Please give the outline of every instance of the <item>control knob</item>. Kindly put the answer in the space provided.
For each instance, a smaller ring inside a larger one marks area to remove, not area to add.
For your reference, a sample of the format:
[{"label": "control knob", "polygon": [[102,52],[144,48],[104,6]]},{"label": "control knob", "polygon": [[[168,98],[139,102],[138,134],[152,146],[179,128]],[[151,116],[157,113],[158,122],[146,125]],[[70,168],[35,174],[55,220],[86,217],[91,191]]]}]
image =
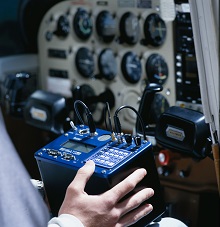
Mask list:
[{"label": "control knob", "polygon": [[57,28],[55,32],[54,30],[54,34],[58,36],[59,37],[63,37],[63,38],[67,37],[68,33],[69,35],[70,29],[70,25],[68,20],[66,16],[65,15],[61,15],[58,20],[57,24]]}]

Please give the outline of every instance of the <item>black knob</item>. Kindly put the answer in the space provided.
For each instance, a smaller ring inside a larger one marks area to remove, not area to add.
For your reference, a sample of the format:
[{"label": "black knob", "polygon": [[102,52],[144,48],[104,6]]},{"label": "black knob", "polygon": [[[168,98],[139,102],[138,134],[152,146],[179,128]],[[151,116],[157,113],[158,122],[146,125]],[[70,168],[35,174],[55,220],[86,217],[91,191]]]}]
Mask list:
[{"label": "black knob", "polygon": [[69,35],[70,29],[70,25],[68,20],[66,16],[62,15],[61,15],[58,20],[57,25],[57,30],[53,33],[56,35],[60,37],[65,37],[63,38],[67,37],[68,33]]},{"label": "black knob", "polygon": [[124,137],[126,141],[127,144],[130,145],[131,145],[132,141],[132,135],[130,134],[125,134]]},{"label": "black knob", "polygon": [[135,136],[134,139],[136,146],[140,146],[141,144],[141,137],[139,136]]}]

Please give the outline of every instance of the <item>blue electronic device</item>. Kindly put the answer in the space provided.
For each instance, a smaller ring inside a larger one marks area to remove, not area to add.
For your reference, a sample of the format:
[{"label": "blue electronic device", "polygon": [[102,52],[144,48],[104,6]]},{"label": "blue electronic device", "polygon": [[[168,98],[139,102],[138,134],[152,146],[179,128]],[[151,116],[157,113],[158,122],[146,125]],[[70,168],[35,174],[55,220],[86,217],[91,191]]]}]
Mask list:
[{"label": "blue electronic device", "polygon": [[96,163],[95,171],[86,186],[85,191],[89,194],[99,194],[108,190],[121,181],[136,169],[139,168],[146,168],[148,175],[139,183],[134,191],[137,191],[139,188],[148,187],[154,188],[155,195],[146,202],[152,204],[154,208],[151,213],[132,226],[140,227],[145,226],[162,215],[165,210],[165,207],[160,185],[159,179],[155,163],[151,143],[145,140],[141,140],[140,137],[133,137],[130,135],[123,135],[120,142],[112,140],[111,132],[97,128],[95,133],[92,136],[88,126],[82,125],[78,125],[36,152],[35,155],[46,193],[49,204],[53,215],[57,215],[60,207],[64,198],[67,187],[73,179],[78,169],[84,165],[86,161],[91,159]]}]

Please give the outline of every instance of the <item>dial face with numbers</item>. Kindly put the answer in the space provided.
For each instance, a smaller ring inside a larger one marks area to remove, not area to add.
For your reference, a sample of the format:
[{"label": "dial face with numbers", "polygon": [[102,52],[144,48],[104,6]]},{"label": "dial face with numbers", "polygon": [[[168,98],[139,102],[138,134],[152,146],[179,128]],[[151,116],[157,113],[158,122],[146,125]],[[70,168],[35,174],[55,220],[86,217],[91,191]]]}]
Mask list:
[{"label": "dial face with numbers", "polygon": [[76,55],[75,60],[76,67],[79,73],[84,77],[88,78],[93,76],[95,65],[92,52],[87,48],[83,47],[82,47],[77,51]]},{"label": "dial face with numbers", "polygon": [[117,63],[115,57],[115,56],[112,50],[108,48],[105,48],[100,54],[98,61],[99,68],[101,75],[102,76],[106,79],[109,80],[113,80],[115,77],[117,73]]},{"label": "dial face with numbers", "polygon": [[140,80],[142,72],[142,68],[140,60],[138,56],[134,53],[129,51],[123,57],[121,64],[121,68],[124,76],[127,81],[131,83],[136,83]]},{"label": "dial face with numbers", "polygon": [[160,46],[164,43],[166,36],[167,30],[165,22],[164,22],[158,14],[154,13],[152,14],[150,14],[146,19],[144,25],[144,31],[146,42],[146,44],[149,44],[156,47],[159,46]]},{"label": "dial face with numbers", "polygon": [[105,10],[103,11],[101,11],[97,17],[96,22],[96,27],[97,33],[101,38],[104,42],[110,42],[114,39],[116,32],[116,21],[112,14],[109,12]]},{"label": "dial face with numbers", "polygon": [[146,63],[146,71],[148,80],[152,83],[156,83],[161,84],[161,85],[165,83],[168,77],[168,66],[165,60],[161,55],[157,54],[153,54],[151,55],[150,55]]},{"label": "dial face with numbers", "polygon": [[120,21],[120,26],[121,36],[122,42],[125,42],[132,45],[137,43],[139,39],[140,33],[140,26],[139,21],[137,16],[130,12],[126,12],[122,17]]},{"label": "dial face with numbers", "polygon": [[92,20],[88,12],[85,10],[81,8],[79,8],[75,15],[73,22],[73,27],[76,34],[79,38],[84,40],[88,39],[91,35],[93,30],[93,27]]}]

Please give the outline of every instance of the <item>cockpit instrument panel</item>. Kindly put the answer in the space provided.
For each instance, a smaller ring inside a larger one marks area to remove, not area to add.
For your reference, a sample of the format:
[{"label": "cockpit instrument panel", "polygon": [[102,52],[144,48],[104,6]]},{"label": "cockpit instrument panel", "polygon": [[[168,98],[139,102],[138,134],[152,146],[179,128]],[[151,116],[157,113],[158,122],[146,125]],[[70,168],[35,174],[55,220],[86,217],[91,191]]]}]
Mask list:
[{"label": "cockpit instrument panel", "polygon": [[[58,3],[48,10],[44,16],[41,22],[38,34],[38,41],[40,77],[40,88],[52,92],[59,93],[67,97],[72,97],[74,88],[78,88],[73,93],[80,99],[85,98],[84,102],[91,99],[89,95],[100,97],[100,94],[107,92],[112,94],[108,97],[114,97],[114,102],[111,108],[112,114],[120,105],[130,105],[137,109],[144,89],[151,82],[158,82],[163,85],[163,90],[161,94],[167,101],[170,106],[175,104],[176,98],[174,72],[174,59],[173,22],[166,22],[161,18],[160,1],[114,0],[99,1],[93,0],[69,0]],[[136,116],[128,112],[124,111],[121,117],[121,123],[125,129],[131,129],[132,125],[134,126],[136,121]],[[93,113],[95,121],[100,122],[100,112],[103,108],[102,100],[99,98],[100,103],[96,103]],[[83,97],[79,97],[86,89],[81,89],[80,93],[76,94],[79,87],[83,88],[88,87],[91,92],[83,94]],[[95,101],[92,101],[93,107]]]}]

